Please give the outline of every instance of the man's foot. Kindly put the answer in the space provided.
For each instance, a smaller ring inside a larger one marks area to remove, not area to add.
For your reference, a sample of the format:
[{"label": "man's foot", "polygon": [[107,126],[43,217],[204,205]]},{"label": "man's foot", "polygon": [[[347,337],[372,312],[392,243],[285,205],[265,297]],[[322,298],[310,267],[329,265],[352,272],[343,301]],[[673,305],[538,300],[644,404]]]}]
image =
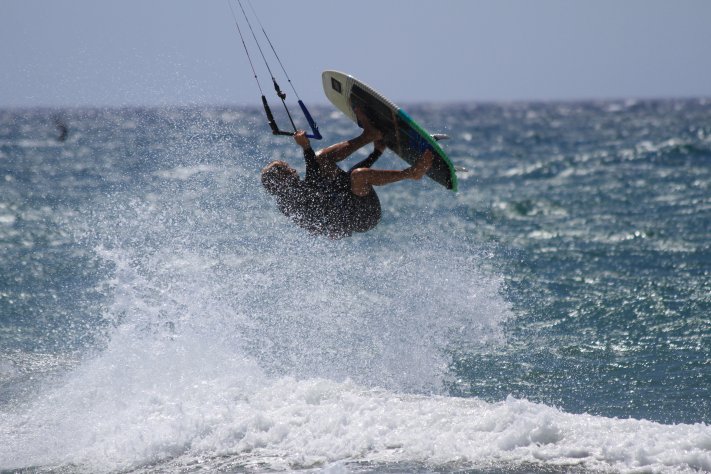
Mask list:
[{"label": "man's foot", "polygon": [[381,131],[376,128],[370,121],[367,116],[360,107],[355,107],[354,111],[360,125],[363,129],[363,135],[370,141],[376,141],[382,139],[383,135]]},{"label": "man's foot", "polygon": [[423,154],[417,162],[409,168],[407,170],[410,179],[419,180],[427,173],[432,165],[434,157],[432,151],[428,149]]}]

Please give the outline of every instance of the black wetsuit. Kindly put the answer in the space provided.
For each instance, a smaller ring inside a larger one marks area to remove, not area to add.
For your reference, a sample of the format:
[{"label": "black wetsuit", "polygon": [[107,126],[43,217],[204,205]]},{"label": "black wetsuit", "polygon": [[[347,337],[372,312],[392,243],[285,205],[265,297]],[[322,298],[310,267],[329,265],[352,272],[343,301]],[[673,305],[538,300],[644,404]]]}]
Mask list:
[{"label": "black wetsuit", "polygon": [[315,234],[326,235],[332,238],[340,238],[349,236],[354,232],[365,232],[376,226],[381,218],[381,206],[377,195],[373,189],[365,196],[357,196],[351,190],[351,172],[358,168],[369,168],[379,157],[382,153],[376,150],[367,158],[354,166],[347,172],[337,167],[337,174],[334,178],[322,173],[313,150],[309,148],[304,151],[306,166],[306,177],[292,191],[278,199],[279,210],[289,217],[298,225]]}]

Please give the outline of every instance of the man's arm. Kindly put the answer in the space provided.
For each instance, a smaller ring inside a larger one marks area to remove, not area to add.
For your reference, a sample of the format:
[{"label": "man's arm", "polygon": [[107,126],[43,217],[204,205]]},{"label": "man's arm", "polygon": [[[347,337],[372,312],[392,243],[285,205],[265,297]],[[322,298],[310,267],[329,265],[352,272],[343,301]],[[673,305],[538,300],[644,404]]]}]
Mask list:
[{"label": "man's arm", "polygon": [[315,176],[318,172],[318,164],[314,150],[311,147],[309,139],[306,135],[306,131],[298,131],[293,135],[296,142],[303,150],[306,167],[306,172],[305,181],[309,181],[315,178]]}]

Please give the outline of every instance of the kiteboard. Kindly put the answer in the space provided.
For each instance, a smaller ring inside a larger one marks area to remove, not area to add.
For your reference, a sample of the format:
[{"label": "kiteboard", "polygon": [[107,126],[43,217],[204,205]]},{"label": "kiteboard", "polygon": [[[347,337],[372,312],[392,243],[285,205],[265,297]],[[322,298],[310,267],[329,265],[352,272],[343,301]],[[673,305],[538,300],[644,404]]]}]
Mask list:
[{"label": "kiteboard", "polygon": [[325,94],[335,107],[356,123],[358,122],[353,107],[361,108],[373,125],[383,133],[386,146],[410,164],[414,164],[428,148],[434,153],[433,165],[426,176],[456,193],[458,184],[454,166],[449,158],[437,142],[443,136],[430,134],[403,110],[374,89],[350,75],[340,72],[328,70],[322,73],[322,81]]}]

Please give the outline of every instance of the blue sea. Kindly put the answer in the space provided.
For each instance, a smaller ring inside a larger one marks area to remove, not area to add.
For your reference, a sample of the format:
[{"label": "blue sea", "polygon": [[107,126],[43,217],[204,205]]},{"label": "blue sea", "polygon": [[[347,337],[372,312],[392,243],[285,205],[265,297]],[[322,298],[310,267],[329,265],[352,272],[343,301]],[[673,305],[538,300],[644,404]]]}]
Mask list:
[{"label": "blue sea", "polygon": [[[442,145],[459,168],[459,192],[452,193],[430,180],[401,182],[379,189],[384,218],[375,230],[337,241],[309,235],[285,218],[259,184],[259,170],[272,159],[285,159],[304,171],[300,150],[289,137],[272,137],[260,109],[228,107],[37,109],[0,110],[0,471],[161,473],[226,472],[428,473],[711,472],[711,99],[525,103],[413,104],[404,108],[426,128],[452,137]],[[358,134],[358,127],[325,105],[311,110],[329,144]],[[390,152],[376,166],[398,170],[406,165]],[[366,156],[366,149],[344,165]]]}]

